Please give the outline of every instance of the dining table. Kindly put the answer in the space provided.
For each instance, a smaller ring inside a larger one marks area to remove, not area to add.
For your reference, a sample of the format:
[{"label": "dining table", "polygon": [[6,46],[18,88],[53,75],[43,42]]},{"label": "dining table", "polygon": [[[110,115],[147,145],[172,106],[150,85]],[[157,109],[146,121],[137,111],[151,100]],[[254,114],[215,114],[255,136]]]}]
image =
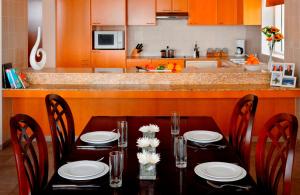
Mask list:
[{"label": "dining table", "polygon": [[[109,152],[119,150],[124,151],[124,167],[122,179],[122,186],[118,188],[112,188],[109,184],[109,172],[100,178],[84,181],[69,180],[61,177],[56,170],[49,182],[45,190],[45,194],[54,195],[78,194],[93,195],[104,195],[108,194],[119,195],[133,195],[137,194],[142,195],[197,194],[237,194],[250,195],[259,194],[256,184],[248,172],[244,178],[237,181],[231,182],[223,182],[209,181],[197,175],[194,170],[197,165],[207,162],[225,162],[234,164],[242,167],[244,166],[233,148],[228,142],[225,136],[212,117],[208,116],[180,116],[180,136],[186,132],[196,130],[204,130],[217,132],[223,135],[222,139],[210,145],[208,144],[203,146],[191,141],[187,141],[187,168],[178,168],[175,166],[174,147],[174,135],[171,135],[170,116],[118,116],[114,117],[104,116],[92,116],[87,124],[79,136],[69,154],[64,157],[61,163],[62,165],[70,162],[82,160],[96,160],[103,158],[102,162],[109,165]],[[156,166],[156,180],[143,180],[139,178],[139,163],[137,157],[137,153],[141,151],[137,146],[137,139],[143,136],[139,129],[141,127],[150,124],[154,124],[158,126],[160,131],[156,133],[156,137],[161,141],[156,151],[160,156],[160,160]],[[117,128],[117,121],[127,121],[128,125],[128,147],[119,149],[117,140],[102,147],[79,147],[81,146],[90,146],[81,140],[80,136],[88,132],[101,131],[111,131]],[[249,186],[249,189],[244,189],[230,185]],[[209,182],[215,184],[216,186],[209,185]],[[225,184],[230,184],[229,186],[221,186]]]}]

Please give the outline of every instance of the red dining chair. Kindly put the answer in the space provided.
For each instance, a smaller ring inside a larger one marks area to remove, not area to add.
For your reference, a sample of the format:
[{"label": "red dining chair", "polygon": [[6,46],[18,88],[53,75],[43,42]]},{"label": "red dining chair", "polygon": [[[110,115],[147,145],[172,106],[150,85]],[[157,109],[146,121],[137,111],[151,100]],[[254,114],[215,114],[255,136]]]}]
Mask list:
[{"label": "red dining chair", "polygon": [[10,120],[11,136],[11,140],[15,157],[18,176],[19,188],[19,195],[35,195],[42,194],[43,189],[46,187],[48,178],[48,155],[47,146],[44,135],[39,125],[34,119],[29,116],[22,114],[18,114],[11,118]]},{"label": "red dining chair", "polygon": [[[282,191],[282,195],[291,195],[292,176],[292,172],[294,157],[298,126],[298,122],[296,117],[290,114],[278,114],[273,117],[269,119],[260,133],[256,149],[256,167],[257,183],[259,188],[263,194],[269,194],[276,195],[280,191]],[[283,184],[283,188],[279,190],[279,183]]]},{"label": "red dining chair", "polygon": [[48,116],[49,123],[51,131],[51,135],[53,144],[54,166],[55,170],[57,170],[61,164],[62,158],[67,155],[70,151],[75,141],[74,119],[71,110],[67,103],[61,96],[54,94],[50,94],[46,96],[45,100]]},{"label": "red dining chair", "polygon": [[242,162],[245,169],[249,172],[250,166],[250,159],[251,145],[253,125],[257,106],[258,102],[258,97],[254,95],[250,94],[241,98],[236,104],[231,117],[229,133],[229,142],[233,147],[233,148],[240,158]]}]

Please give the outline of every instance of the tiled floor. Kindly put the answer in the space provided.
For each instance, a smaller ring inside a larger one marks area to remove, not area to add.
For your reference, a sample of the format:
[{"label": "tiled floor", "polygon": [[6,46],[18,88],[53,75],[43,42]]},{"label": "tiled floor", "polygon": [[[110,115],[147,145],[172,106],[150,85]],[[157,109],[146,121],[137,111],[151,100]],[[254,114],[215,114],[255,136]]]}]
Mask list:
[{"label": "tiled floor", "polygon": [[[13,154],[12,147],[10,146],[1,151],[0,152],[0,195],[18,195],[18,183],[16,169],[15,164],[15,160]],[[300,143],[298,143],[296,150],[296,156],[294,164],[293,179],[293,190],[292,194],[295,195],[300,194],[300,165],[299,167],[300,161]],[[48,145],[49,157],[50,160],[49,165],[49,175],[51,176],[53,172],[52,152],[52,148],[50,144]],[[255,177],[254,159],[255,153],[254,148],[255,150],[255,145],[252,149],[251,159],[251,175]]]}]

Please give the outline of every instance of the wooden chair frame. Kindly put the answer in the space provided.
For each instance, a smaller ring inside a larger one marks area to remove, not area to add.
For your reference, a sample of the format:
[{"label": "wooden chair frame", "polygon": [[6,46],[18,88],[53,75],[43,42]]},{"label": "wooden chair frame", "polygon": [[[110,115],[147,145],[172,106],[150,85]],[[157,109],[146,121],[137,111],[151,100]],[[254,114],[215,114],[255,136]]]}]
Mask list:
[{"label": "wooden chair frame", "polygon": [[233,111],[230,123],[229,136],[229,142],[233,147],[243,162],[245,170],[249,171],[250,167],[250,155],[251,149],[252,133],[254,120],[257,106],[258,102],[258,97],[254,95],[250,94],[241,98],[237,103]]},{"label": "wooden chair frame", "polygon": [[55,170],[57,170],[61,164],[60,163],[63,157],[69,153],[71,149],[75,142],[75,136],[74,121],[72,113],[70,108],[66,101],[60,96],[55,94],[50,94],[46,96],[45,100],[50,128],[53,145],[54,165]]},{"label": "wooden chair frame", "polygon": [[273,117],[265,124],[264,129],[260,133],[258,142],[256,150],[256,167],[257,183],[259,188],[262,189],[263,193],[268,194],[276,195],[278,190],[278,186],[281,179],[283,179],[283,195],[291,195],[292,173],[296,142],[297,138],[298,122],[296,117],[290,114],[278,114]]},{"label": "wooden chair frame", "polygon": [[[19,187],[19,195],[27,195],[31,193],[33,195],[42,194],[43,189],[46,187],[48,180],[48,155],[47,146],[44,135],[39,125],[34,119],[29,116],[22,114],[18,114],[11,118],[10,120],[11,136],[11,140],[14,152],[16,163],[18,177]],[[36,141],[36,146],[34,145],[34,141]]]}]

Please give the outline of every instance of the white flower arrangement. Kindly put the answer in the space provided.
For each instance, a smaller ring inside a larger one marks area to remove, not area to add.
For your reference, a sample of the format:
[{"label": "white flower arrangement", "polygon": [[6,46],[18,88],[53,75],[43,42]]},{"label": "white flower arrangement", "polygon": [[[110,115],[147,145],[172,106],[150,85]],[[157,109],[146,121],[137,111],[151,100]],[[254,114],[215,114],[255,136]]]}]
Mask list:
[{"label": "white flower arrangement", "polygon": [[137,157],[139,161],[139,163],[143,165],[150,164],[156,164],[160,161],[160,157],[159,155],[155,153],[150,153],[144,152],[142,153],[137,153]]},{"label": "white flower arrangement", "polygon": [[150,147],[154,148],[159,147],[157,146],[161,143],[160,142],[157,138],[153,138],[144,137],[140,138],[137,141],[137,145],[139,148],[143,148]]},{"label": "white flower arrangement", "polygon": [[150,125],[140,127],[139,130],[140,131],[144,133],[149,132],[159,132],[160,130],[158,126],[153,124],[148,124]]}]

